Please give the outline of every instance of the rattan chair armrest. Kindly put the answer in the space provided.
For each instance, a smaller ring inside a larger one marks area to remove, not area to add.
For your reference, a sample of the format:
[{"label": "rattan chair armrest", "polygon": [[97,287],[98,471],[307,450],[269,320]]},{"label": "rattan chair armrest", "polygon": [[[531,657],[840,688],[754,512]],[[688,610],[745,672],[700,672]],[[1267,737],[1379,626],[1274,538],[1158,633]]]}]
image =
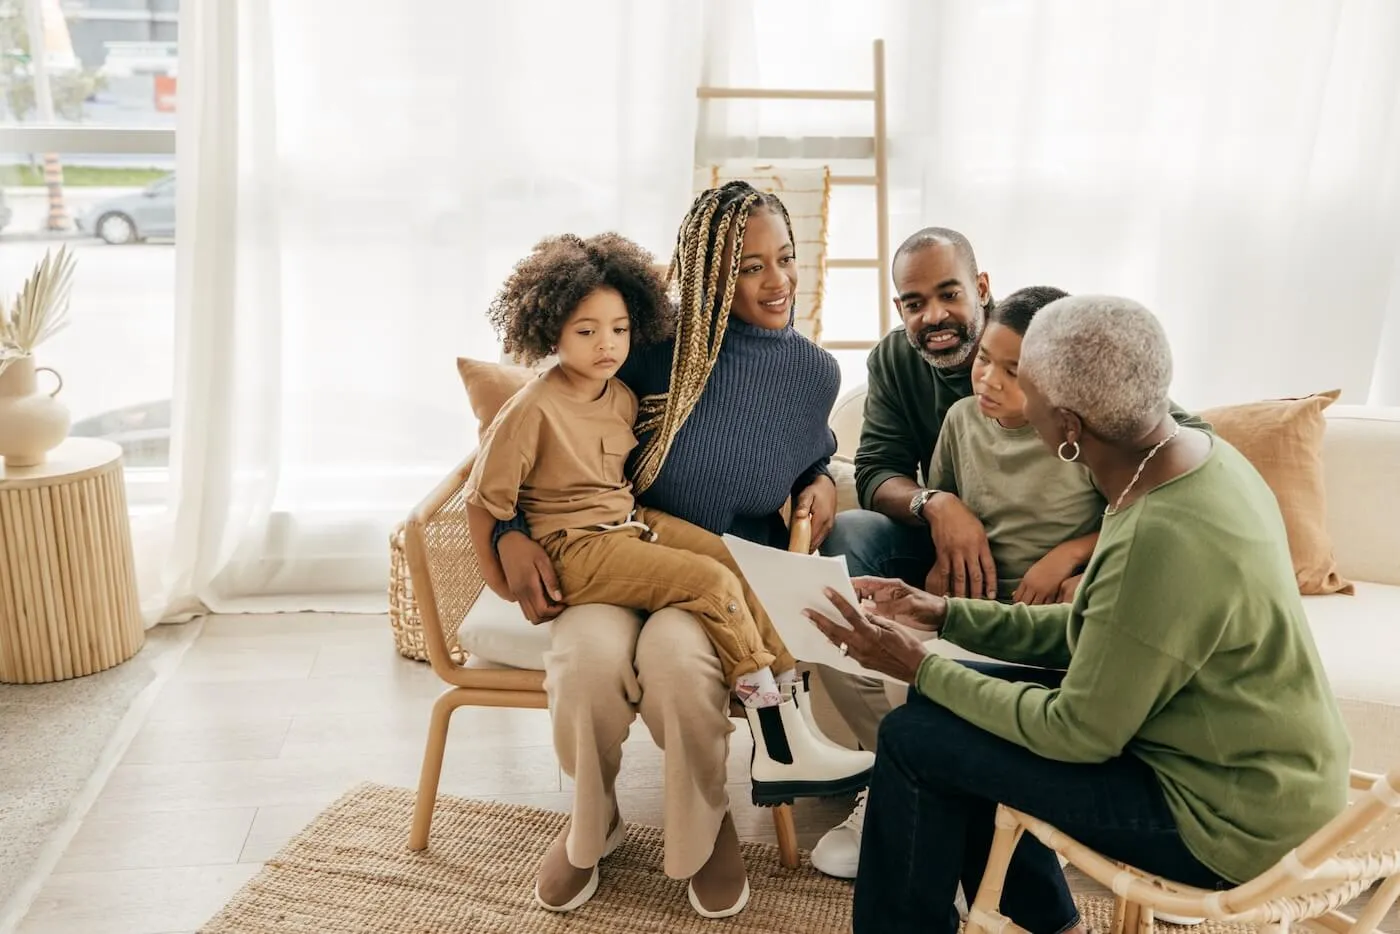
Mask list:
[{"label": "rattan chair armrest", "polygon": [[484,586],[484,580],[471,542],[464,489],[476,456],[474,452],[438,484],[411,513],[405,525],[405,553],[422,622],[423,634],[431,664],[440,677],[454,684],[459,667],[449,655],[448,643],[457,639],[457,629],[479,596]]},{"label": "rattan chair armrest", "polygon": [[1381,775],[1353,769],[1350,773],[1350,789],[1362,791],[1370,790],[1374,783],[1381,778]]}]

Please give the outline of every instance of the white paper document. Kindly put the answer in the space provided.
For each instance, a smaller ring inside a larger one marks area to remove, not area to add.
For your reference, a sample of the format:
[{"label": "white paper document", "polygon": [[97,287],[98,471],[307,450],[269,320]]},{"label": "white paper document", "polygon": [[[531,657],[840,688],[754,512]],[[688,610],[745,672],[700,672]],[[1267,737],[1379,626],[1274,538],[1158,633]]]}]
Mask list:
[{"label": "white paper document", "polygon": [[796,553],[756,544],[726,533],[723,540],[787,647],[799,661],[821,664],[853,674],[877,677],[887,681],[900,683],[884,674],[867,668],[845,655],[803,614],[806,609],[814,609],[843,627],[850,627],[823,592],[827,587],[841,595],[853,606],[859,606],[844,556],[832,557]]}]

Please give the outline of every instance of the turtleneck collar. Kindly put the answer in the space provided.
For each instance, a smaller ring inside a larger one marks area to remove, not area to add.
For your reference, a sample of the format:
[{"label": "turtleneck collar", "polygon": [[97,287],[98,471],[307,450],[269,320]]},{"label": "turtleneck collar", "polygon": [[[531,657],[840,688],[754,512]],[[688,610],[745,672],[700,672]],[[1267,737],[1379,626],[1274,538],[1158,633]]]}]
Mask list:
[{"label": "turtleneck collar", "polygon": [[733,334],[746,339],[771,340],[782,340],[795,333],[795,308],[786,327],[779,329],[772,329],[755,326],[743,321],[731,312],[726,327],[726,336]]}]

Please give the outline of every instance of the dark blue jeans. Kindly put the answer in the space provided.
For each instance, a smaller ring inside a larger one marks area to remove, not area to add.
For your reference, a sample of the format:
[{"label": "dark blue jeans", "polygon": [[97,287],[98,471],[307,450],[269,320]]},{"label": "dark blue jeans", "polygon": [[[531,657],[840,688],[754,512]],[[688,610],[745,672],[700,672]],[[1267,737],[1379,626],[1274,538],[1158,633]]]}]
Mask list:
[{"label": "dark blue jeans", "polygon": [[[1182,883],[1210,889],[1229,885],[1195,858],[1183,843],[1153,770],[1130,753],[1100,764],[1074,764],[1049,760],[972,725],[910,689],[909,702],[886,716],[881,725],[865,820],[854,900],[855,934],[915,932],[956,932],[960,921],[953,901],[960,881],[970,906],[978,890],[993,839],[995,806],[1000,802],[1046,821],[1103,854]],[[1055,854],[1026,833],[1018,844],[1007,873],[1001,911],[1033,934],[1054,934],[1074,926],[1080,920]],[[1006,665],[966,663],[990,676],[1057,687],[1063,672]]]},{"label": "dark blue jeans", "polygon": [[882,514],[865,510],[850,510],[836,515],[834,527],[819,550],[824,556],[845,555],[851,576],[873,576],[903,580],[922,589],[934,561],[934,551],[928,527],[903,525]]}]

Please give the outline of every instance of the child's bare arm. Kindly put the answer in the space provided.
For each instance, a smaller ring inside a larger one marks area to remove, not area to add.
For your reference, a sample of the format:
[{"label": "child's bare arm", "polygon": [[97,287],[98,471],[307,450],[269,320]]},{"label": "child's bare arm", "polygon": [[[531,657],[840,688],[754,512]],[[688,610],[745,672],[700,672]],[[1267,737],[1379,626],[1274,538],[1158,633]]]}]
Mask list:
[{"label": "child's bare arm", "polygon": [[1062,543],[1054,548],[1033,565],[1027,572],[1012,597],[1014,603],[1040,604],[1070,602],[1064,598],[1068,594],[1071,598],[1078,583],[1077,578],[1091,557],[1100,533],[1095,532]]},{"label": "child's bare arm", "polygon": [[509,589],[503,569],[492,542],[493,531],[497,520],[489,511],[482,507],[467,503],[468,522],[471,540],[485,583],[495,594],[514,603],[514,598]]},{"label": "child's bare arm", "polygon": [[1077,570],[1081,569],[1086,566],[1096,547],[1100,533],[1096,531],[1084,536],[1064,542],[1059,547],[1075,560]]}]

